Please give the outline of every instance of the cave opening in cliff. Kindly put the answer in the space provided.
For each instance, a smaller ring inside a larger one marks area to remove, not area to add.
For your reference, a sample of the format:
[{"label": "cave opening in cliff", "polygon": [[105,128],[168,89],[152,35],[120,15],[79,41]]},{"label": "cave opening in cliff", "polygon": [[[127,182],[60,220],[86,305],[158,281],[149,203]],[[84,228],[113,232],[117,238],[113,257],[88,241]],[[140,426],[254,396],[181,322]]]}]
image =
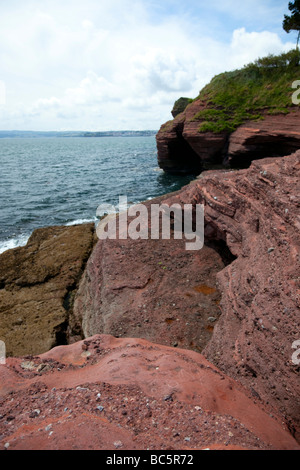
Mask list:
[{"label": "cave opening in cliff", "polygon": [[253,137],[253,143],[250,138],[247,144],[247,151],[236,154],[231,157],[229,155],[229,166],[234,169],[245,169],[249,168],[253,160],[260,160],[266,158],[284,157],[293,153],[299,148],[299,143],[296,139],[290,138],[285,138],[281,136],[273,136],[270,142],[270,138],[255,136],[255,140]]},{"label": "cave opening in cliff", "polygon": [[202,163],[197,153],[193,150],[180,133],[178,133],[176,142],[169,142],[168,145],[169,155],[172,162],[172,168],[168,169],[168,172],[174,174],[192,174],[197,175],[201,173],[202,169]]}]

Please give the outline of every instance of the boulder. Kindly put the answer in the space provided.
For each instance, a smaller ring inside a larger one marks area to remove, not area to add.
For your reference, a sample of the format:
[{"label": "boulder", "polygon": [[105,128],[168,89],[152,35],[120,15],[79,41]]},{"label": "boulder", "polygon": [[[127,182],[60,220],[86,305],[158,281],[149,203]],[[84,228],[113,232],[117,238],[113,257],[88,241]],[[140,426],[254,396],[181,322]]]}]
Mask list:
[{"label": "boulder", "polygon": [[193,100],[189,98],[185,97],[182,97],[175,101],[172,111],[171,112],[171,113],[174,118],[179,114],[185,110],[185,109]]},{"label": "boulder", "polygon": [[34,231],[26,246],[6,251],[0,255],[0,339],[5,342],[7,355],[17,355],[36,354],[44,352],[59,344],[66,344],[68,340],[68,321],[78,283],[94,243],[94,223],[67,227],[62,226],[42,228]]},{"label": "boulder", "polygon": [[[215,323],[220,315],[220,294],[216,285],[216,274],[226,266],[216,246],[204,246],[200,251],[186,251],[186,239],[141,239],[135,240],[128,237],[126,240],[120,239],[99,240],[88,262],[76,294],[71,322],[77,329],[82,328],[84,337],[102,333],[120,337],[133,337],[142,338],[169,346],[176,346],[201,351],[211,338]],[[165,196],[145,203],[150,215],[152,205],[161,203],[168,198]]]}]

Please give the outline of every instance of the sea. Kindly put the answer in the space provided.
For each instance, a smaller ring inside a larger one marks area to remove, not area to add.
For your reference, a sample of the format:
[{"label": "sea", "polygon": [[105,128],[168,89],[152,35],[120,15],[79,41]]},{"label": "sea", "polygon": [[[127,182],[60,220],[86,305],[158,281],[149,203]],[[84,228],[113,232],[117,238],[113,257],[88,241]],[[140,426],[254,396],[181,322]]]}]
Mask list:
[{"label": "sea", "polygon": [[190,181],[194,177],[169,175],[158,168],[155,134],[150,136],[102,137],[88,138],[84,137],[0,138],[0,253],[12,248],[25,245],[32,232],[37,228],[55,225],[72,225],[90,222],[98,223],[96,212],[99,205],[110,204],[117,208],[120,196],[126,196],[129,204],[135,204],[179,189]]}]

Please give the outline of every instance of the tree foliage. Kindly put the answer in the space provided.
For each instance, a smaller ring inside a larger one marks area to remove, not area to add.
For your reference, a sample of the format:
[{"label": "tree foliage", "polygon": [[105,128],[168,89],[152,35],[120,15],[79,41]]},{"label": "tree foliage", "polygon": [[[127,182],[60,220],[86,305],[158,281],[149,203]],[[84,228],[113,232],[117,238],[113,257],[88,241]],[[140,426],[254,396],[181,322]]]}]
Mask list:
[{"label": "tree foliage", "polygon": [[289,2],[288,7],[291,13],[291,16],[285,15],[284,14],[283,29],[288,33],[292,31],[298,31],[297,48],[298,48],[299,41],[300,37],[300,0],[294,0],[294,2]]}]

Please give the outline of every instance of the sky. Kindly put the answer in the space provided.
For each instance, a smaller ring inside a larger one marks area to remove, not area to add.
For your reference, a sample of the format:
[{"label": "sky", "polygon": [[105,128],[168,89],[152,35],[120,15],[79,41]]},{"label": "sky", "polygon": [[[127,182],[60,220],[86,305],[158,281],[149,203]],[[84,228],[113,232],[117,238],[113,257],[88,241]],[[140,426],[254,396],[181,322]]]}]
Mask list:
[{"label": "sky", "polygon": [[203,87],[217,74],[239,68],[260,57],[283,52],[295,47],[296,34],[283,32],[282,25],[284,14],[288,14],[288,1],[281,0],[65,0],[0,0],[0,130],[67,131],[158,130],[163,123],[172,119],[171,112],[175,100],[182,96],[195,98]]}]

